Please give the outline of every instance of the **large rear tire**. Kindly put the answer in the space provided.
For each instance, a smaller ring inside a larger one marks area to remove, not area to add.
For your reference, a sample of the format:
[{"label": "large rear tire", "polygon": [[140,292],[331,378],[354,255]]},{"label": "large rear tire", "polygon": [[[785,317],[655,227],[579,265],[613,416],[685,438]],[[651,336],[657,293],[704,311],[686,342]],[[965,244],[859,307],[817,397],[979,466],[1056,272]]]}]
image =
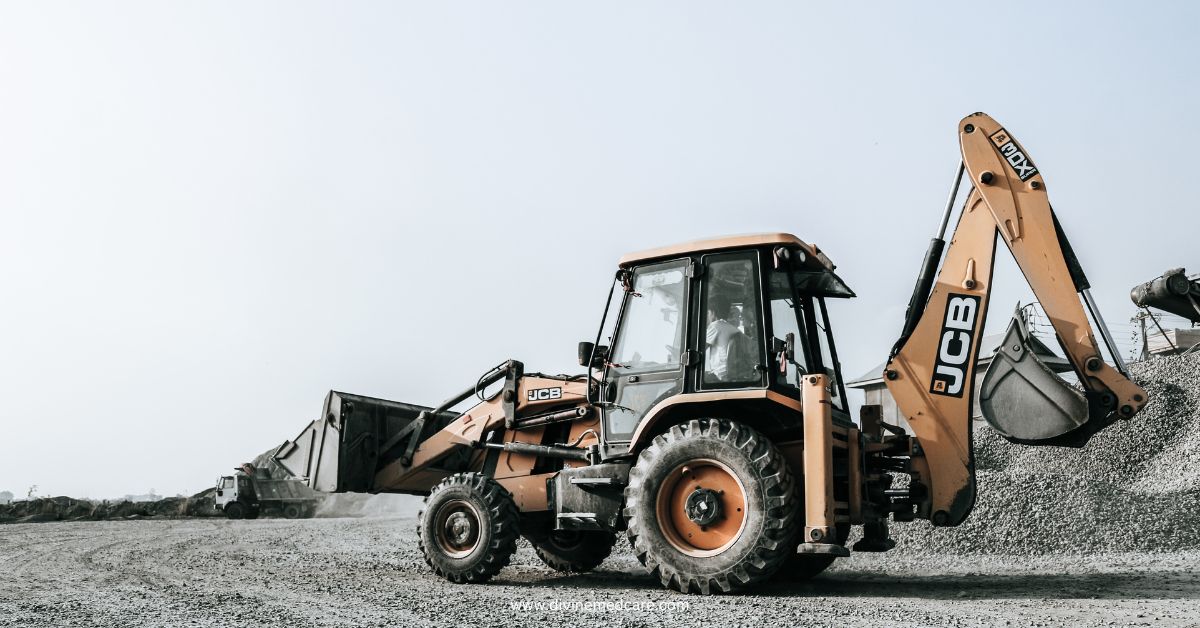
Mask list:
[{"label": "large rear tire", "polygon": [[563,573],[580,573],[590,571],[599,566],[611,553],[617,538],[612,532],[602,531],[583,531],[559,530],[546,533],[527,536],[537,555],[548,567]]},{"label": "large rear tire", "polygon": [[676,426],[652,440],[631,470],[625,493],[625,516],[630,542],[639,561],[666,587],[689,593],[727,593],[747,588],[773,576],[793,549],[794,527],[799,506],[792,475],[782,455],[766,437],[745,425],[722,419],[700,419]]},{"label": "large rear tire", "polygon": [[282,510],[283,517],[287,519],[297,519],[302,517],[303,511],[299,504],[286,504]]},{"label": "large rear tire", "polygon": [[508,491],[486,476],[472,472],[451,475],[436,486],[425,500],[424,510],[420,513],[418,528],[419,544],[427,563],[436,574],[456,583],[479,583],[487,581],[508,565],[515,551],[519,530],[518,511]]}]

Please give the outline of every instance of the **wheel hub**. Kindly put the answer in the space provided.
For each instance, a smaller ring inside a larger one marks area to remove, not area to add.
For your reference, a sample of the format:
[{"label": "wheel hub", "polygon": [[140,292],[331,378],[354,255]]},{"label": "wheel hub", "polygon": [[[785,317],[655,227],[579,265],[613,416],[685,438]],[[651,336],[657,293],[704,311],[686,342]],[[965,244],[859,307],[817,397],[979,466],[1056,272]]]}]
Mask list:
[{"label": "wheel hub", "polygon": [[457,512],[450,515],[447,520],[447,537],[454,545],[462,545],[467,543],[471,536],[473,527],[467,515],[462,512]]},{"label": "wheel hub", "polygon": [[479,514],[473,505],[466,501],[455,500],[446,503],[438,510],[434,526],[438,544],[444,553],[453,558],[461,558],[471,554],[479,543],[482,528]]},{"label": "wheel hub", "polygon": [[698,525],[707,526],[716,521],[722,514],[722,509],[718,493],[714,490],[702,487],[696,489],[688,496],[685,507],[686,514],[689,520]]},{"label": "wheel hub", "polygon": [[658,490],[656,498],[656,512],[660,529],[668,542],[684,554],[695,557],[714,556],[733,546],[742,535],[748,507],[745,488],[735,472],[727,465],[717,460],[706,458],[697,458],[680,465],[667,475]]}]

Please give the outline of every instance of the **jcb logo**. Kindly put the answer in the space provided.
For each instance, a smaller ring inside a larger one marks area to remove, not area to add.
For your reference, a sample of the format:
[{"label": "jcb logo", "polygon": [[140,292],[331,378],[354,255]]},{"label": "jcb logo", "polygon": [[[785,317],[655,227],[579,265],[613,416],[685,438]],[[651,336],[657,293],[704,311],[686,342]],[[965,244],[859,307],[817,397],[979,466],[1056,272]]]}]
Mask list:
[{"label": "jcb logo", "polygon": [[562,387],[553,387],[555,388],[532,389],[527,392],[527,401],[540,401],[560,399],[562,396]]},{"label": "jcb logo", "polygon": [[978,315],[980,300],[978,296],[949,294],[943,322],[930,392],[946,396],[961,397],[967,382],[967,375]]},{"label": "jcb logo", "polygon": [[999,150],[1001,154],[1013,169],[1023,183],[1039,172],[1031,161],[1005,130],[1001,129],[990,137]]}]

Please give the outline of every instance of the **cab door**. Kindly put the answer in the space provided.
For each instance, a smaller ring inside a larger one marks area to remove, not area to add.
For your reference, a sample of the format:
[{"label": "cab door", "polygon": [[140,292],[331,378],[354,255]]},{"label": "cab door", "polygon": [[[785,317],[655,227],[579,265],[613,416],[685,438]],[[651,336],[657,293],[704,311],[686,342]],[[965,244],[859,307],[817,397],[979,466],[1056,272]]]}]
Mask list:
[{"label": "cab door", "polygon": [[757,250],[709,254],[701,258],[700,304],[693,316],[697,320],[694,346],[699,362],[697,390],[707,391],[765,387],[768,368],[763,332],[763,301],[761,293]]},{"label": "cab door", "polygon": [[683,391],[685,347],[690,293],[689,268],[692,260],[685,258],[633,269],[623,303],[605,373],[605,386],[608,403],[604,407],[604,437],[606,454],[613,455],[626,451],[634,431],[649,409],[659,402]]}]

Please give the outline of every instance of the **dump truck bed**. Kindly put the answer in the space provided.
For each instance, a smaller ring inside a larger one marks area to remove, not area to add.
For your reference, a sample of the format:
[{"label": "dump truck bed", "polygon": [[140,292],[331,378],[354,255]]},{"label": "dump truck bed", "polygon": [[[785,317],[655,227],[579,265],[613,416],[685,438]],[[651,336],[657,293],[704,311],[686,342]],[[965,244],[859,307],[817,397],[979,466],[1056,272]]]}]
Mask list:
[{"label": "dump truck bed", "polygon": [[253,482],[259,503],[271,503],[306,502],[323,498],[321,494],[315,491],[299,480],[291,479],[260,479],[256,478]]},{"label": "dump truck bed", "polygon": [[[275,460],[288,472],[315,490],[323,492],[375,492],[375,477],[378,469],[400,457],[402,449],[408,438],[396,438],[423,412],[432,412],[429,407],[340,392],[332,390],[326,397],[320,418],[311,422],[293,440],[287,441],[276,451]],[[426,421],[421,429],[422,439],[435,432],[455,417],[455,413],[441,413]]]}]

